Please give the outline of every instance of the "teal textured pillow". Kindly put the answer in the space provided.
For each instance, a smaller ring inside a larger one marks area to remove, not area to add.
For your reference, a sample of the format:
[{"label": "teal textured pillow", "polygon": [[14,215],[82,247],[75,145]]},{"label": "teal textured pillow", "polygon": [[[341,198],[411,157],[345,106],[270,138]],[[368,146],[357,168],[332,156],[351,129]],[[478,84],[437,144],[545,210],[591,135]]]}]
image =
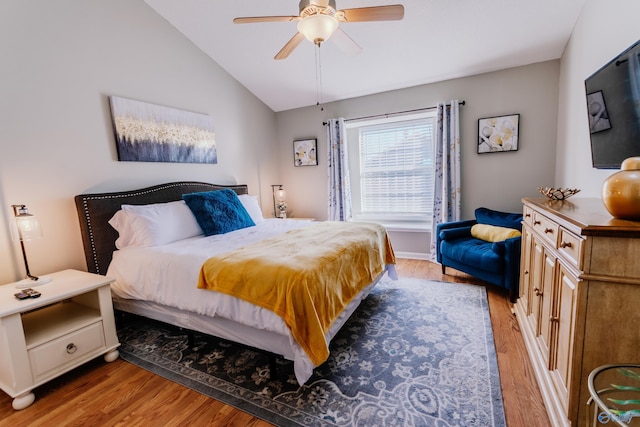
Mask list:
[{"label": "teal textured pillow", "polygon": [[181,196],[194,215],[198,223],[206,236],[226,233],[255,225],[255,224],[237,196],[235,192],[229,189],[186,194]]}]

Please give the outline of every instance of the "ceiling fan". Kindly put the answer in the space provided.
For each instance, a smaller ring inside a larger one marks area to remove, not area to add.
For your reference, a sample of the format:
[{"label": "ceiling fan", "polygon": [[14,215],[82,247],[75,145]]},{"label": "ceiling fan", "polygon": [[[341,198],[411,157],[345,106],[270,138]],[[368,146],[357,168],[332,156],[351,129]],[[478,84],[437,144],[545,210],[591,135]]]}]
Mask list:
[{"label": "ceiling fan", "polygon": [[341,49],[348,53],[356,54],[362,49],[343,31],[339,27],[339,22],[355,22],[401,20],[404,15],[404,7],[400,5],[393,5],[370,7],[337,10],[335,0],[301,0],[299,4],[299,16],[275,16],[239,17],[234,19],[233,23],[247,23],[293,21],[299,21],[297,27],[298,31],[284,46],[276,55],[274,59],[278,60],[287,58],[290,54],[305,38],[319,46],[334,34],[334,40]]}]

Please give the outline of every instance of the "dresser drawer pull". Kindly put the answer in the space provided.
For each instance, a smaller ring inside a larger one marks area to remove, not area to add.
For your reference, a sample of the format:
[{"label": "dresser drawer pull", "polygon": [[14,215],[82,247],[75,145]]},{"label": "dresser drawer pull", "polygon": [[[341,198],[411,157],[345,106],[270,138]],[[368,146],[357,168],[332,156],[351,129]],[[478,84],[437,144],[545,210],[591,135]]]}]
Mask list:
[{"label": "dresser drawer pull", "polygon": [[549,233],[553,233],[553,229],[549,228],[545,228],[544,232],[545,234]]},{"label": "dresser drawer pull", "polygon": [[541,296],[544,294],[539,290],[541,289],[535,288],[534,289],[534,294],[537,296]]},{"label": "dresser drawer pull", "polygon": [[533,224],[536,225],[540,225],[541,223],[541,221],[537,220],[535,220]]},{"label": "dresser drawer pull", "polygon": [[530,213],[526,213],[525,216],[526,217],[531,217],[531,214]]},{"label": "dresser drawer pull", "polygon": [[551,322],[559,322],[559,317],[555,316],[551,316],[550,319]]},{"label": "dresser drawer pull", "polygon": [[561,242],[560,247],[563,248],[570,248],[572,247],[572,243],[570,242],[563,242],[565,241]]},{"label": "dresser drawer pull", "polygon": [[66,350],[68,354],[73,354],[78,350],[77,346],[73,343],[71,343],[66,346]]}]

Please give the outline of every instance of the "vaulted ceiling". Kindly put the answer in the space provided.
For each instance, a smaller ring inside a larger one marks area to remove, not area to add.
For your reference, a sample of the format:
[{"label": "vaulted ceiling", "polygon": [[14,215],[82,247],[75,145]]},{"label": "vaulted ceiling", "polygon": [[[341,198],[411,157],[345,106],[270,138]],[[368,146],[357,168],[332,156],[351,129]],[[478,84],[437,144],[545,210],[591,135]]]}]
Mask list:
[{"label": "vaulted ceiling", "polygon": [[[337,0],[337,10],[402,3],[406,12],[400,21],[340,23],[340,27],[363,49],[358,55],[347,55],[330,39],[318,48],[306,39],[285,60],[274,60],[274,56],[297,31],[296,22],[281,22],[233,24],[234,17],[276,15],[298,15],[298,0],[145,0],[147,4],[163,17],[273,110],[280,111],[371,94],[560,58],[586,0]],[[320,79],[317,78],[317,59],[320,66]]]}]

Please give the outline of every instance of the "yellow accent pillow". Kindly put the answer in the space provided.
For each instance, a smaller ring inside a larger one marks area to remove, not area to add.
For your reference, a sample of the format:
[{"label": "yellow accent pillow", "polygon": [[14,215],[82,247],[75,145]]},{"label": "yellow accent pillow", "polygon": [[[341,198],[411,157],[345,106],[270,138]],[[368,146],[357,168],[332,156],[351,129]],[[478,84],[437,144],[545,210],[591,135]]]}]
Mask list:
[{"label": "yellow accent pillow", "polygon": [[471,235],[476,238],[482,240],[489,242],[499,242],[505,240],[509,238],[517,237],[521,236],[521,232],[515,229],[490,225],[486,224],[474,224],[471,229]]}]

